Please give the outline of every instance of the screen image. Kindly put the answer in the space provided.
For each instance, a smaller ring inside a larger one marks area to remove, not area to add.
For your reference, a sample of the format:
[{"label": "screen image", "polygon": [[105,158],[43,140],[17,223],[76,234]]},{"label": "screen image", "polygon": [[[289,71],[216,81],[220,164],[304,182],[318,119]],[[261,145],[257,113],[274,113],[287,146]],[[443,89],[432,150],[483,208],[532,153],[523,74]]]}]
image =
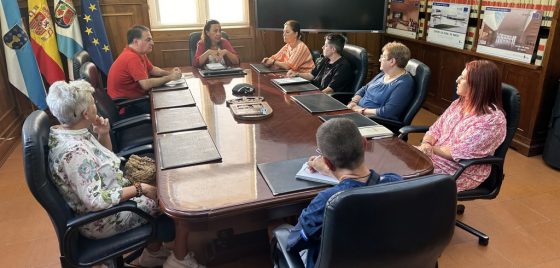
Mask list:
[{"label": "screen image", "polygon": [[255,0],[256,12],[257,28],[267,30],[281,30],[287,20],[293,19],[299,22],[303,31],[344,32],[383,32],[385,28],[386,15],[387,5],[386,0],[348,0],[344,1],[334,0],[285,0],[281,1],[275,0]]}]

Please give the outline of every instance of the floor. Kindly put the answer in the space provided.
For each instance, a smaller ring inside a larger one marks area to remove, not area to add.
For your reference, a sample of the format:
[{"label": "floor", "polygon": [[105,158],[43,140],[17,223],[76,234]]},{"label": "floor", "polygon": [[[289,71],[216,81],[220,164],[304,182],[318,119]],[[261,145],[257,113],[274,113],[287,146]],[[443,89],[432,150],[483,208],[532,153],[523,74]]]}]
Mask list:
[{"label": "floor", "polygon": [[[488,247],[478,246],[476,238],[457,228],[451,243],[440,258],[439,267],[448,268],[471,267],[560,267],[560,172],[545,165],[541,156],[527,158],[513,150],[508,150],[505,170],[506,178],[498,198],[491,200],[466,202],[466,212],[460,219],[486,232],[491,237]],[[60,267],[58,260],[58,243],[49,218],[27,189],[24,178],[22,164],[21,146],[18,146],[0,169],[0,260],[0,267]],[[259,256],[244,257],[234,263],[219,266],[220,268],[239,267],[270,267],[268,256]],[[414,122],[418,124],[432,123],[436,116],[422,109]],[[410,139],[410,143],[417,143],[420,137],[416,136]]]}]

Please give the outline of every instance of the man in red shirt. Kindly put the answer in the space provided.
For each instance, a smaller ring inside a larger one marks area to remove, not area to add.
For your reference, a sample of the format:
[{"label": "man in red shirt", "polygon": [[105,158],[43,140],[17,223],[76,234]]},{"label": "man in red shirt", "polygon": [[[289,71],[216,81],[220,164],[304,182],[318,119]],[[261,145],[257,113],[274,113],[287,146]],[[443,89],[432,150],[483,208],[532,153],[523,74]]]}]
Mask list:
[{"label": "man in red shirt", "polygon": [[128,45],[114,62],[111,67],[108,74],[107,87],[108,94],[112,98],[117,98],[121,97],[128,98],[137,98],[145,95],[154,87],[160,86],[170,81],[176,80],[181,78],[181,71],[177,66],[171,71],[167,71],[153,65],[146,55],[152,51],[154,43],[149,28],[142,25],[137,25],[128,30],[127,35]]}]

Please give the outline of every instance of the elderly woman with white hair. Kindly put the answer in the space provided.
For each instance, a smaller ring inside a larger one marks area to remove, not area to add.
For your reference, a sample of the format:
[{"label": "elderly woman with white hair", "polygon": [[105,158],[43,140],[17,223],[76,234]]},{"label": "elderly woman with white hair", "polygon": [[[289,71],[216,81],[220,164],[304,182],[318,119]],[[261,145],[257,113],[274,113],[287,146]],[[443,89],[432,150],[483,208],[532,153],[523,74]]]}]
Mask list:
[{"label": "elderly woman with white hair", "polygon": [[[70,207],[78,214],[82,214],[109,208],[127,200],[132,200],[136,202],[138,207],[153,216],[159,215],[156,187],[142,183],[132,183],[125,177],[120,169],[121,161],[111,150],[112,146],[109,134],[110,126],[108,120],[98,115],[93,96],[94,88],[86,81],[74,81],[67,83],[63,81],[57,81],[51,86],[47,98],[47,103],[52,114],[58,119],[61,124],[51,127],[49,141],[49,165],[54,183]],[[81,227],[80,232],[88,238],[97,239],[108,237],[146,223],[139,215],[126,211],[102,219]],[[146,267],[161,266],[169,258],[175,258],[166,247],[161,247],[161,242],[149,243],[139,260],[139,265]],[[88,129],[90,126],[97,137],[93,136]],[[190,253],[189,257],[196,263]]]}]

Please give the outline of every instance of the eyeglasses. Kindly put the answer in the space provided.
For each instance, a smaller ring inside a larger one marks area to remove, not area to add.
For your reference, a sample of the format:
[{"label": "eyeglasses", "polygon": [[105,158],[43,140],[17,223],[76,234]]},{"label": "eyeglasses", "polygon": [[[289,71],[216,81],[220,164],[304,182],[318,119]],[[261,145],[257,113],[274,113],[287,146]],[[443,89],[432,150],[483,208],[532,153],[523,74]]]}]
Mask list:
[{"label": "eyeglasses", "polygon": [[382,54],[381,54],[379,59],[380,61],[384,60],[388,60],[389,58],[389,56]]}]

